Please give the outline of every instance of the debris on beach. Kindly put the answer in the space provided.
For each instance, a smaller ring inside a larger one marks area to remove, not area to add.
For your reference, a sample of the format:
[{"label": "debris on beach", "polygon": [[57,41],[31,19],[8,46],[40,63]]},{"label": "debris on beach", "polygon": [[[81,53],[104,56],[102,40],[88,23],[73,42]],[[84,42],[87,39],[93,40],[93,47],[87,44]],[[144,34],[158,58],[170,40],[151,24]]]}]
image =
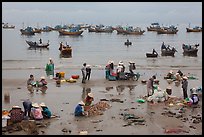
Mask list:
[{"label": "debris on beach", "polygon": [[123,127],[133,125],[145,125],[145,119],[141,116],[136,116],[135,114],[123,113],[125,114],[120,114],[122,115],[124,120],[127,121],[127,124],[124,124]]},{"label": "debris on beach", "polygon": [[92,106],[91,106],[89,110],[87,110],[87,111],[88,116],[92,116],[101,115],[104,113],[101,111],[105,111],[105,110],[110,108],[111,106],[107,103],[103,101],[99,101],[99,102]]}]

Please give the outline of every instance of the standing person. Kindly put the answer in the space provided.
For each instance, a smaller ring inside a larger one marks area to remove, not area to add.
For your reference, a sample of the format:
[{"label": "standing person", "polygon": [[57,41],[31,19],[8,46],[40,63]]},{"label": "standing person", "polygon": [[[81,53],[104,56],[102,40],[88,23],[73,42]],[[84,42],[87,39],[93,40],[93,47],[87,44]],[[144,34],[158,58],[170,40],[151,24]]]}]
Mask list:
[{"label": "standing person", "polygon": [[47,76],[50,76],[50,74],[53,78],[54,76],[54,63],[52,59],[53,58],[49,58],[49,63],[46,64],[46,69],[45,69]]},{"label": "standing person", "polygon": [[185,100],[188,96],[187,91],[188,83],[187,79],[189,79],[185,76],[184,75],[182,83],[183,95],[183,96]]},{"label": "standing person", "polygon": [[154,88],[153,83],[155,78],[156,80],[156,76],[154,75],[148,80],[147,85],[147,95],[148,97],[152,95],[153,95],[154,91]]},{"label": "standing person", "polygon": [[107,80],[110,75],[110,62],[112,61],[108,61],[108,63],[105,68],[106,72],[105,70],[106,78]]},{"label": "standing person", "polygon": [[112,75],[114,68],[114,61],[110,61],[110,75]]},{"label": "standing person", "polygon": [[85,79],[87,80],[88,79],[89,80],[90,79],[91,71],[91,67],[92,66],[88,65],[86,67],[86,75]]},{"label": "standing person", "polygon": [[135,64],[134,62],[130,61],[129,62],[129,70],[131,74],[134,74],[133,70],[135,70],[136,69]]},{"label": "standing person", "polygon": [[86,63],[84,63],[82,69],[81,67],[82,75],[82,83],[85,83],[86,79]]},{"label": "standing person", "polygon": [[28,99],[27,99],[23,101],[24,112],[24,116],[27,117],[27,115],[30,119],[30,115],[32,106],[32,102]]},{"label": "standing person", "polygon": [[39,41],[40,43],[41,44],[42,44],[42,40],[41,37]]}]

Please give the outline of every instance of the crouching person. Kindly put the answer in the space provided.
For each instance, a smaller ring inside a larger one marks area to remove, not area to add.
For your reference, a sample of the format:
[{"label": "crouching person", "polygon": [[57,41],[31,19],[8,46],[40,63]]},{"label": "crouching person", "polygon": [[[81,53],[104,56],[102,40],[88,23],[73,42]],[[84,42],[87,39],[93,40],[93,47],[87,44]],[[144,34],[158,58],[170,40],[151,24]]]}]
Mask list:
[{"label": "crouching person", "polygon": [[199,98],[195,88],[192,89],[191,99],[192,105],[197,105],[199,101]]},{"label": "crouching person", "polygon": [[86,114],[84,110],[85,103],[82,101],[80,101],[76,107],[75,110],[74,114],[76,115],[74,116],[85,116]]},{"label": "crouching person", "polygon": [[42,112],[43,118],[47,119],[51,118],[52,113],[51,112],[47,106],[46,107],[45,103],[42,102],[40,105],[42,109]]},{"label": "crouching person", "polygon": [[31,117],[35,120],[42,120],[43,118],[42,112],[40,106],[39,107],[38,103],[34,103],[32,104],[31,113]]},{"label": "crouching person", "polygon": [[16,123],[21,122],[24,118],[24,113],[21,108],[22,107],[17,106],[13,106],[9,113],[10,113],[9,117],[10,115],[10,120],[12,123]]}]

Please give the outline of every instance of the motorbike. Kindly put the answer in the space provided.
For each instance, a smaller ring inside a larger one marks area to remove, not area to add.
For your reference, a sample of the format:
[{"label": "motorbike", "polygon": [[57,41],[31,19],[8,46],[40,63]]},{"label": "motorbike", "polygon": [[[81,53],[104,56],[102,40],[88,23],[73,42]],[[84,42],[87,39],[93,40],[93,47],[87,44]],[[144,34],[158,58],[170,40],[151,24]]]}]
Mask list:
[{"label": "motorbike", "polygon": [[140,75],[139,73],[133,73],[125,72],[125,76],[127,80],[133,79],[131,80],[136,81],[139,79]]}]

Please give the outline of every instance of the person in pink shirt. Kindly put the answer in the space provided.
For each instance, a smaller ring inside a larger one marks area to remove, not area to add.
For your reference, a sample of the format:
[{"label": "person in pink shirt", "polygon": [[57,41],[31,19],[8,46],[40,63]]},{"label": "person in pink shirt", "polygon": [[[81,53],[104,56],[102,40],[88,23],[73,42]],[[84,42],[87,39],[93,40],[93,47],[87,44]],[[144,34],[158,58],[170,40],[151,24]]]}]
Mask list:
[{"label": "person in pink shirt", "polygon": [[40,106],[39,107],[38,103],[34,103],[32,104],[31,113],[31,117],[32,115],[33,119],[38,120],[42,120],[43,119],[42,110]]}]

